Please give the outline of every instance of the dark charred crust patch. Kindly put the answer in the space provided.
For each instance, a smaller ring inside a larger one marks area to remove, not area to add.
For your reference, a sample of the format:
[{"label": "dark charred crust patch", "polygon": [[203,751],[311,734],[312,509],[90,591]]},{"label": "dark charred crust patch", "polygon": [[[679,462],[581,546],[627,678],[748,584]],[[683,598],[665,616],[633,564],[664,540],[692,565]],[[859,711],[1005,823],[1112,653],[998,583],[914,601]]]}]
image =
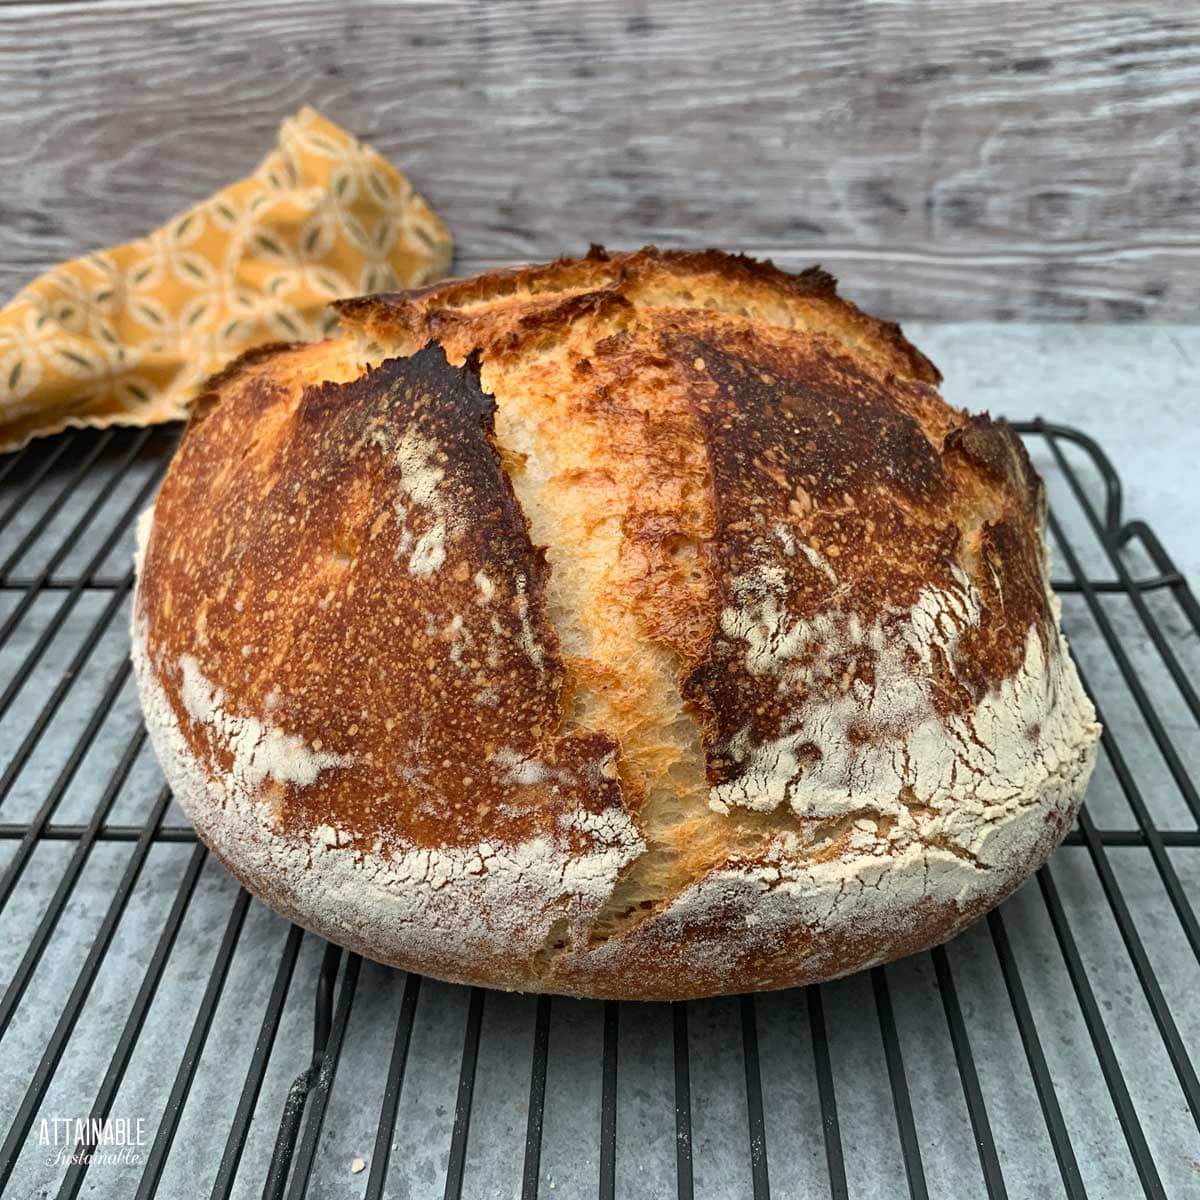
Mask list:
[{"label": "dark charred crust patch", "polygon": [[602,733],[561,737],[563,664],[544,606],[546,558],[534,545],[492,440],[493,401],[480,390],[476,367],[450,367],[440,347],[431,346],[409,359],[390,359],[352,383],[307,387],[290,410],[278,394],[273,417],[285,421],[273,441],[231,468],[226,459],[236,431],[261,402],[254,387],[235,389],[187,436],[162,490],[141,584],[151,651],[194,752],[222,773],[233,761],[182,705],[182,661],[189,656],[221,695],[230,718],[263,717],[313,750],[346,758],[305,788],[285,786],[275,798],[283,829],[310,832],[320,826],[349,830],[364,844],[434,846],[552,837],[564,846],[588,840],[570,815],[621,806],[613,740]]},{"label": "dark charred crust patch", "polygon": [[[684,361],[701,361],[717,392],[716,399],[705,404],[710,428],[720,428],[720,442],[726,461],[717,468],[743,472],[748,467],[778,487],[780,477],[788,481],[790,494],[801,486],[813,502],[823,507],[835,500],[884,487],[913,503],[938,504],[947,496],[947,482],[938,454],[916,420],[897,407],[888,388],[844,358],[835,363],[827,352],[819,351],[807,358],[798,357],[778,374],[764,368],[760,355],[757,361],[733,355],[724,349],[699,340],[675,348]],[[749,495],[745,498],[764,514],[772,507],[762,495]]]},{"label": "dark charred crust patch", "polygon": [[[875,687],[876,650],[867,636],[830,646],[809,623],[831,613],[865,631],[882,620],[881,637],[900,639],[890,625],[905,616],[927,587],[961,591],[964,538],[971,523],[963,498],[964,481],[951,470],[945,453],[887,385],[842,356],[817,347],[785,348],[741,331],[718,338],[679,333],[667,339],[674,359],[692,365],[691,396],[707,442],[717,533],[704,548],[718,592],[719,621],[706,651],[682,680],[682,691],[702,720],[710,781],[715,785],[739,778],[745,765],[730,749],[739,733],[757,747],[794,733],[796,716],[806,705],[827,703],[855,686]],[[984,611],[979,626],[962,632],[954,671],[932,656],[944,679],[934,701],[944,712],[965,712],[999,681],[1019,668],[1029,626],[1046,621],[1045,593],[1027,484],[1006,431],[989,425],[952,439],[964,454],[987,456],[970,487],[987,490],[996,519],[982,522],[973,582]],[[768,621],[771,652],[790,656],[765,670],[749,667],[744,628],[732,637],[730,625]],[[874,729],[870,736],[904,741],[905,729]],[[809,683],[780,688],[781,670]],[[804,746],[794,752],[803,772]]]}]

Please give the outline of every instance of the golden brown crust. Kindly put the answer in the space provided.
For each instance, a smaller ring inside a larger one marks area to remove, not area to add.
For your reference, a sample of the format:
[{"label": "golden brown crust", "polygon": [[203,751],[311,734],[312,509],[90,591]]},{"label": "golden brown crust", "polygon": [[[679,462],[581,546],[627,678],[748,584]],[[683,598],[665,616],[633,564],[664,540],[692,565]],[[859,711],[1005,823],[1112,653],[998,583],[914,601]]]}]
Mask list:
[{"label": "golden brown crust", "polygon": [[349,336],[316,346],[276,348],[242,360],[211,382],[161,492],[138,583],[134,652],[149,725],[170,779],[201,833],[246,884],[294,919],[374,957],[451,979],[605,996],[668,998],[812,982],[936,942],[998,901],[1059,842],[1090,772],[1097,731],[1062,642],[1045,578],[1041,486],[1018,439],[1004,425],[950,409],[933,389],[938,373],[898,332],[843,302],[823,271],[794,276],[738,256],[647,250],[507,271],[339,305]]},{"label": "golden brown crust", "polygon": [[594,244],[587,257],[497,271],[469,279],[450,280],[412,291],[355,298],[333,304],[346,322],[362,326],[372,335],[391,340],[406,333],[420,342],[474,318],[483,338],[495,345],[506,326],[517,336],[561,328],[586,308],[620,298],[647,305],[660,300],[665,307],[688,306],[748,314],[800,328],[827,329],[873,358],[888,371],[937,385],[942,378],[936,367],[904,337],[898,324],[872,318],[838,295],[834,278],[817,266],[792,275],[769,262],[718,251],[661,250],[651,245],[635,252],[611,253]]},{"label": "golden brown crust", "polygon": [[[450,368],[437,347],[407,359],[392,359],[350,383],[323,383],[288,397],[263,374],[232,373],[224,401],[205,424],[192,427],[157,501],[158,519],[146,562],[142,601],[157,614],[155,637],[179,654],[203,655],[206,673],[237,695],[238,709],[265,713],[319,751],[353,747],[354,761],[331,773],[319,792],[291,787],[277,797],[281,833],[327,823],[355,831],[363,844],[395,836],[421,844],[471,845],[490,838],[528,838],[559,811],[619,804],[616,785],[600,772],[616,745],[599,735],[554,738],[560,720],[563,668],[543,602],[545,556],[533,546],[490,437],[492,406],[470,369]],[[528,790],[517,809],[495,766],[480,765],[481,749],[505,747],[510,758],[542,761],[559,773],[555,789]],[[262,422],[264,404],[292,406],[286,432],[267,449],[250,445],[236,474],[222,479],[235,431]],[[376,807],[379,778],[408,775],[438,804]],[[406,468],[443,474],[438,486],[440,510],[396,486]],[[405,439],[430,448],[420,465],[397,465]],[[195,754],[209,755],[208,738],[194,728],[189,737]],[[307,353],[307,348],[281,348],[273,357]],[[209,508],[205,522],[186,516]],[[207,501],[220,488],[218,506]]]}]

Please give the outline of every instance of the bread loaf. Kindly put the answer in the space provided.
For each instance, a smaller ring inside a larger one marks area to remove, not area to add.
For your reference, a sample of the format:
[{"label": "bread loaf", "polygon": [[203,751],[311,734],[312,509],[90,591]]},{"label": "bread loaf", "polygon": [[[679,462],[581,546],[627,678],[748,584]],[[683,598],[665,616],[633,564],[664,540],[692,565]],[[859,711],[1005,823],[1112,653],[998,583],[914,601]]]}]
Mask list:
[{"label": "bread loaf", "polygon": [[524,268],[339,304],[343,334],[320,344],[269,347],[241,358],[208,385],[142,531],[132,647],[147,725],[170,784],[203,839],[250,891],[296,922],[372,958],[454,981],[600,997],[672,999],[813,983],[941,942],[1002,899],[1045,860],[1072,822],[1093,765],[1098,728],[1066,648],[1047,574],[1042,486],[1020,442],[1004,424],[955,410],[938,397],[938,371],[891,326],[858,312],[819,269],[793,276],[741,256],[646,250]]}]

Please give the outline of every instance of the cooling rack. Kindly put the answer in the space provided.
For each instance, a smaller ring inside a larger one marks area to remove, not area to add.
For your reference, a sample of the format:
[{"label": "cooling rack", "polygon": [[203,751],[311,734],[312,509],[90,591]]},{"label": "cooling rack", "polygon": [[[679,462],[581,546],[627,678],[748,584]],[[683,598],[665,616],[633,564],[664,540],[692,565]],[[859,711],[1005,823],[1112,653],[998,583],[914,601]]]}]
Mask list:
[{"label": "cooling rack", "polygon": [[[1100,448],[1081,432],[1035,420],[1017,425],[1049,486],[1055,577],[1069,637],[1105,727],[1100,761],[1080,819],[1054,860],[1002,907],[947,946],[834,983],[798,991],[669,1005],[624,1005],[508,995],[441,984],[365,962],[289,925],[251,899],[211,859],[171,800],[146,742],[126,661],[133,520],[152,495],[177,435],[171,430],[67,434],[0,461],[0,1033],[0,1192],[6,1196],[329,1197],[890,1197],[1200,1196],[1200,935],[1193,903],[1200,887],[1200,707],[1196,687],[1200,608],[1148,524],[1123,518],[1120,481]],[[127,1160],[111,1162],[62,1122],[92,1117],[138,1131]]]}]

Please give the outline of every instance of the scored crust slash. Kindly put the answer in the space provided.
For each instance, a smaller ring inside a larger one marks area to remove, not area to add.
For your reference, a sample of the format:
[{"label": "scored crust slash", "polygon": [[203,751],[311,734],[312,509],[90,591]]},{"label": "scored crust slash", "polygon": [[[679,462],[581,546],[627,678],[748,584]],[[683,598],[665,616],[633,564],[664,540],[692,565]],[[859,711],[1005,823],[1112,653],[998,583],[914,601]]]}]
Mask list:
[{"label": "scored crust slash", "polygon": [[807,984],[942,942],[1011,892],[1058,844],[1074,817],[1093,765],[1099,730],[1068,653],[1048,580],[1042,487],[1019,441],[1004,424],[951,409],[937,394],[938,372],[898,331],[838,299],[832,279],[710,251],[609,254],[596,248],[587,257],[340,303],[343,334],[320,344],[274,347],[239,360],[209,384],[140,536],[132,648],[147,725],[169,782],[204,840],[247,887],[289,918],[366,956],[454,981],[600,997],[669,999]]}]

